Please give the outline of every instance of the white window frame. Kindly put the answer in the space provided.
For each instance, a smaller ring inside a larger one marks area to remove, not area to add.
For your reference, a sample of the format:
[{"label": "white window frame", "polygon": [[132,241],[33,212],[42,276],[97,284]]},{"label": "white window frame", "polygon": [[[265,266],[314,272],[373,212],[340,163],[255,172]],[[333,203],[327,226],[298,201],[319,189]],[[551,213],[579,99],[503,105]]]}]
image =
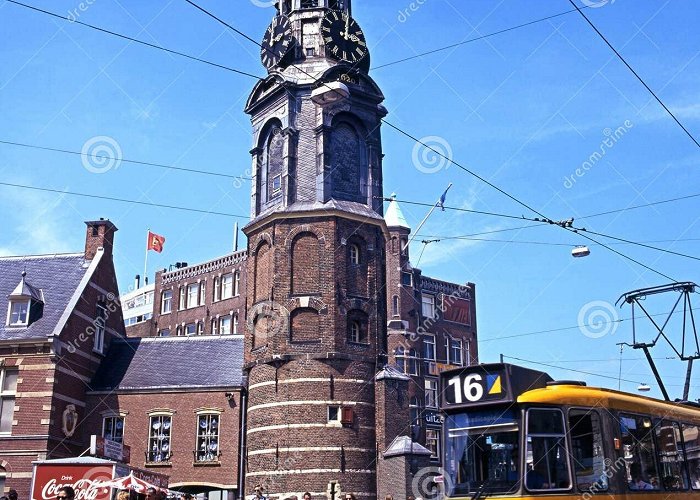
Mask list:
[{"label": "white window frame", "polygon": [[[161,314],[168,314],[172,312],[173,289],[169,290],[163,290],[161,293]],[[167,308],[166,306],[167,303]]]},{"label": "white window frame", "polygon": [[205,463],[218,462],[221,454],[221,441],[220,437],[221,421],[221,412],[209,410],[197,412],[195,460],[194,458],[195,463]]},{"label": "white window frame", "polygon": [[436,297],[431,294],[423,293],[421,299],[421,312],[423,317],[433,319],[436,317]]},{"label": "white window frame", "polygon": [[238,313],[233,313],[232,316],[232,329],[231,331],[232,335],[238,335],[238,324],[239,318]]},{"label": "white window frame", "polygon": [[[11,415],[9,424],[10,430],[1,432],[0,435],[7,436],[12,434],[12,422],[14,418],[14,413],[16,401],[16,395],[17,391],[16,384],[19,379],[19,370],[11,368],[0,368],[0,419],[2,415],[2,408],[7,402],[11,402],[12,410],[13,410]],[[5,387],[7,374],[10,371],[17,374],[14,390]]]},{"label": "white window frame", "polygon": [[178,299],[178,310],[184,310],[186,309],[187,301],[186,302],[187,296],[187,284],[180,286],[178,292],[179,290]]},{"label": "white window frame", "polygon": [[[232,335],[232,323],[233,319],[231,315],[225,315],[218,318],[218,334],[223,335]],[[228,327],[225,332],[225,323],[228,319]]]},{"label": "white window frame", "polygon": [[[455,339],[448,336],[449,341],[450,353],[450,359],[452,360],[452,364],[460,366],[464,366],[463,353],[463,341],[460,339]],[[459,355],[459,360],[454,356],[458,353]],[[458,343],[457,345],[453,345],[453,343]]]},{"label": "white window frame", "polygon": [[[327,423],[337,425],[341,425],[341,409],[340,405],[329,405],[327,408]],[[336,413],[335,418],[331,419],[331,412],[332,408]]]},{"label": "white window frame", "polygon": [[350,336],[349,340],[353,343],[361,343],[362,331],[362,326],[359,320],[352,320],[350,326]]},{"label": "white window frame", "polygon": [[234,277],[233,273],[228,273],[221,276],[221,280],[220,283],[221,289],[219,297],[221,301],[222,300],[228,299],[233,297]]},{"label": "white window frame", "polygon": [[[31,299],[13,299],[9,301],[7,317],[6,325],[12,327],[23,327],[28,325],[29,321],[30,312],[31,306]],[[19,306],[21,305],[26,305],[25,317],[23,322],[12,322],[12,311],[15,306]]]},{"label": "white window frame", "polygon": [[[183,331],[183,336],[193,336],[197,334],[197,323],[188,323],[184,326]],[[189,327],[191,326],[193,327],[192,332],[193,333],[189,333]]]},{"label": "white window frame", "polygon": [[199,292],[198,305],[204,305],[206,302],[206,281],[203,281],[199,283]]},{"label": "white window frame", "polygon": [[193,308],[199,306],[199,299],[200,293],[199,295],[200,283],[192,283],[187,285],[186,292],[186,308],[188,309]]},{"label": "white window frame", "polygon": [[361,264],[360,263],[360,249],[358,245],[356,244],[350,244],[349,249],[349,256],[350,264],[357,265]]},{"label": "white window frame", "polygon": [[[426,428],[426,447],[433,453],[430,458],[434,460],[439,459],[440,455],[441,441],[441,430],[434,428]],[[431,446],[431,443],[434,443],[434,446]],[[429,436],[433,433],[433,437]]]},{"label": "white window frame", "polygon": [[221,280],[219,276],[218,276],[214,278],[213,285],[213,302],[218,302],[220,299],[220,291],[221,293],[220,286]]},{"label": "white window frame", "polygon": [[433,378],[426,377],[424,382],[425,394],[425,406],[432,408],[438,408],[438,380]]},{"label": "white window frame", "polygon": [[240,295],[240,272],[235,270],[234,275],[233,292],[233,296],[236,297]]},{"label": "white window frame", "polygon": [[108,316],[106,306],[97,303],[96,310],[95,319],[93,323],[94,329],[95,329],[93,351],[103,355],[104,349],[104,343],[106,323]]},{"label": "white window frame", "polygon": [[[437,358],[436,341],[436,336],[432,334],[423,334],[423,342],[424,348],[423,355],[423,359],[427,361],[436,362]],[[427,348],[428,345],[432,345],[432,357],[428,357]]]},{"label": "white window frame", "polygon": [[[159,412],[148,413],[149,419],[147,449],[147,463],[169,463],[172,452],[172,438],[173,434],[172,429],[174,423],[173,412],[167,412],[159,411]],[[154,452],[164,453],[167,455],[159,460],[154,460],[155,456],[152,456]],[[167,422],[166,418],[169,419],[169,425],[167,429],[163,428],[165,423]],[[160,422],[158,429],[154,429],[154,423]],[[159,437],[161,433],[165,436],[161,439]],[[164,450],[162,445],[166,445],[168,448]],[[160,432],[162,427],[164,432]]]},{"label": "white window frame", "polygon": [[[103,416],[102,437],[119,443],[123,443],[124,436],[125,420],[125,415],[120,415],[113,414]],[[108,423],[110,420],[111,433],[109,438],[107,438],[106,434]],[[121,432],[121,436],[119,436],[117,440],[114,432],[118,430]],[[121,422],[121,427],[118,427],[120,420]]]}]

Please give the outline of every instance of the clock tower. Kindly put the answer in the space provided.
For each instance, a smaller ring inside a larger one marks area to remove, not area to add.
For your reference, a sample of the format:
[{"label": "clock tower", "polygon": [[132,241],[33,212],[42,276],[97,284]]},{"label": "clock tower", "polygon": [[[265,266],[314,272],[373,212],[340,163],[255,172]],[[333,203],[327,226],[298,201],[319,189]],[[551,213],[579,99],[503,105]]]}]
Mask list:
[{"label": "clock tower", "polygon": [[347,491],[368,499],[376,497],[377,445],[375,378],[386,357],[385,242],[389,234],[383,218],[381,120],[386,114],[380,89],[368,75],[369,52],[363,31],[352,17],[351,0],[279,0],[272,23],[263,36],[261,58],[269,76],[257,84],[245,105],[253,126],[251,221],[244,229],[248,239],[247,322],[245,336],[245,366],[248,376],[245,471],[247,494],[259,483],[266,493],[282,498],[310,491],[313,498],[339,499]]}]

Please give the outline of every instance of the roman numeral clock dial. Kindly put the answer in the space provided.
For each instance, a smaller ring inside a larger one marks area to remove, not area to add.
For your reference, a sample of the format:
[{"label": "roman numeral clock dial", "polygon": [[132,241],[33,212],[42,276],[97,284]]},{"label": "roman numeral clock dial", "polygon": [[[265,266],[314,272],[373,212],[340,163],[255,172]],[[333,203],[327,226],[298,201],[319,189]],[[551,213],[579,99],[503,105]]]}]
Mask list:
[{"label": "roman numeral clock dial", "polygon": [[336,11],[331,11],[324,16],[321,26],[321,31],[325,44],[327,55],[337,60],[354,65],[364,63],[368,53],[367,43],[363,32],[357,22],[347,13],[343,13]]},{"label": "roman numeral clock dial", "polygon": [[291,49],[292,43],[292,28],[288,17],[281,15],[274,18],[272,22],[265,32],[264,38],[261,44],[261,60],[264,66],[269,69],[280,64]]}]

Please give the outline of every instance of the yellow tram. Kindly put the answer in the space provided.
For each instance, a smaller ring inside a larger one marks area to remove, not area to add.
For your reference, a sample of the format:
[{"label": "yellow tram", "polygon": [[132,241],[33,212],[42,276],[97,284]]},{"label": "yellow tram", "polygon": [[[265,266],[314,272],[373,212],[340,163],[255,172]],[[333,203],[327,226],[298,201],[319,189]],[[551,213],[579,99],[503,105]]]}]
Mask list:
[{"label": "yellow tram", "polygon": [[595,497],[667,499],[677,496],[700,499],[700,404],[668,402],[612,390],[588,387],[582,382],[554,381],[545,373],[509,364],[485,364],[442,372],[441,377],[441,409],[445,417],[443,426],[443,487],[447,497],[475,500],[486,497],[511,498],[530,498],[547,496],[585,500]]}]

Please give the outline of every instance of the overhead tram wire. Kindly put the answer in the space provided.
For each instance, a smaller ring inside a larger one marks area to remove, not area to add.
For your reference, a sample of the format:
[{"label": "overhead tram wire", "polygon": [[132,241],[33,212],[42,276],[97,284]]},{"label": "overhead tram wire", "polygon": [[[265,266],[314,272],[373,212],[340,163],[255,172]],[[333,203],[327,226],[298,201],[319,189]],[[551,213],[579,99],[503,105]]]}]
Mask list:
[{"label": "overhead tram wire", "polygon": [[[627,318],[621,318],[596,324],[588,323],[581,325],[570,326],[524,333],[520,334],[506,335],[498,337],[486,338],[480,338],[478,342],[490,342],[502,340],[507,340],[511,339],[553,333],[557,333],[572,330],[576,330],[585,327],[598,326],[602,326],[614,324],[619,324],[626,321],[632,321],[632,316]],[[670,312],[660,313],[650,314],[651,317],[667,317]],[[679,314],[683,312],[679,310],[671,313],[673,314]]]},{"label": "overhead tram wire", "polygon": [[[575,9],[570,10],[538,19],[518,25],[503,29],[470,39],[428,51],[398,60],[376,66],[371,68],[373,70],[378,70],[390,66],[413,60],[429,55],[461,46],[470,43],[505,33],[545,21],[549,20],[578,11]],[[588,8],[588,6],[584,6],[583,8]]]},{"label": "overhead tram wire", "polygon": [[183,211],[234,218],[250,220],[249,216],[240,215],[201,209],[189,207],[185,207],[148,202],[93,194],[76,192],[42,187],[11,183],[0,181],[0,186],[4,186],[23,189],[39,191],[81,197],[111,201],[139,205]]},{"label": "overhead tram wire", "polygon": [[641,382],[627,379],[622,379],[618,377],[610,376],[587,371],[558,366],[547,363],[539,362],[525,359],[511,356],[503,355],[504,358],[515,360],[531,364],[543,366],[586,375],[609,379],[617,381],[620,380],[625,382],[637,384],[641,385]]},{"label": "overhead tram wire", "polygon": [[6,0],[7,2],[69,22],[81,25],[97,31],[111,35],[172,54],[202,63],[238,74],[260,80],[263,79],[256,75],[221,64],[204,59],[148,42],[125,35],[78,20],[73,20],[65,16],[43,9],[14,0]]},{"label": "overhead tram wire", "polygon": [[675,115],[664,103],[642,78],[598,29],[573,0],[569,0],[569,1],[584,19],[615,54],[624,64],[654,98],[663,108],[694,143],[700,149],[700,143],[680,121]]},{"label": "overhead tram wire", "polygon": [[3,140],[0,139],[0,144],[16,146],[40,150],[69,154],[78,155],[83,157],[94,158],[102,160],[115,160],[122,162],[145,166],[150,166],[160,168],[219,177],[242,180],[251,180],[251,177],[231,175],[219,172],[209,171],[156,163],[120,158],[109,156],[98,155],[69,150],[28,144]]},{"label": "overhead tram wire", "polygon": [[577,220],[586,219],[612,214],[633,210],[641,208],[645,208],[658,205],[700,197],[700,193],[696,193],[698,194],[694,194],[670,199],[653,202],[646,204],[638,205],[620,209],[616,209],[583,216],[577,218]]},{"label": "overhead tram wire", "polygon": [[[458,167],[527,209],[545,219],[551,220],[534,208],[489,181],[483,177],[441,153],[385,119],[380,120],[390,127],[432,151],[439,156],[447,160]],[[249,36],[207,10],[197,4],[191,0],[184,0],[202,12],[246,39],[258,47],[263,48],[261,44]],[[600,245],[624,258],[629,260],[653,272],[673,281],[669,276],[654,269],[601,243],[586,235],[582,234],[583,237]],[[311,78],[316,78],[297,65],[292,65],[300,71]],[[322,84],[330,90],[336,92],[326,82]],[[577,6],[576,9],[580,11]]]}]

